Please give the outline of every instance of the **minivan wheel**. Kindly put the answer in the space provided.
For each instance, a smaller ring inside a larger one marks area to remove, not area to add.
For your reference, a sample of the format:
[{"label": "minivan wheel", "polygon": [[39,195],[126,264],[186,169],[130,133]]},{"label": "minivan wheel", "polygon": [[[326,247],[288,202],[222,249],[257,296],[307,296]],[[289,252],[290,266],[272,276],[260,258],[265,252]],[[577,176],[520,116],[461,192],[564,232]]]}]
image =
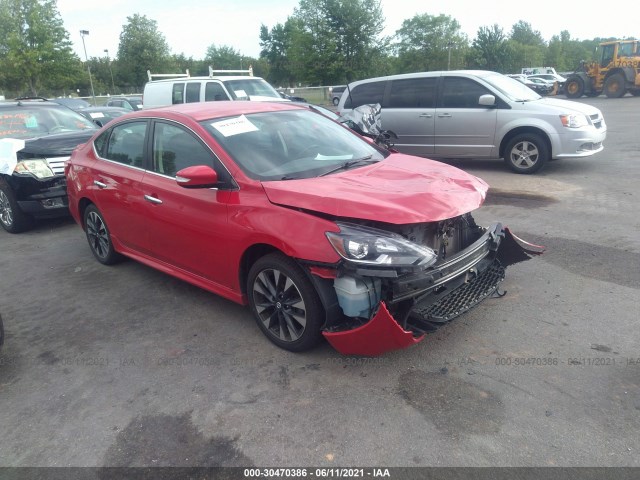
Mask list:
[{"label": "minivan wheel", "polygon": [[539,171],[544,165],[549,158],[549,154],[547,145],[543,138],[539,135],[531,133],[532,134],[524,134],[516,135],[508,144],[505,150],[504,159],[513,172],[523,174],[531,174]]},{"label": "minivan wheel", "polygon": [[105,265],[111,265],[116,263],[122,259],[121,255],[117,253],[114,249],[109,230],[101,213],[94,205],[89,205],[86,209],[84,215],[84,223],[87,239],[92,253],[99,262]]},{"label": "minivan wheel", "polygon": [[0,224],[8,233],[20,233],[30,228],[33,224],[33,217],[24,213],[20,208],[17,202],[14,192],[8,184],[0,179]]},{"label": "minivan wheel", "polygon": [[274,253],[265,256],[256,261],[249,271],[247,286],[247,294],[250,306],[259,327],[269,340],[278,346],[289,351],[298,352],[310,349],[318,343],[321,337],[321,327],[324,321],[325,312],[317,292],[311,281],[294,260],[280,253]]}]

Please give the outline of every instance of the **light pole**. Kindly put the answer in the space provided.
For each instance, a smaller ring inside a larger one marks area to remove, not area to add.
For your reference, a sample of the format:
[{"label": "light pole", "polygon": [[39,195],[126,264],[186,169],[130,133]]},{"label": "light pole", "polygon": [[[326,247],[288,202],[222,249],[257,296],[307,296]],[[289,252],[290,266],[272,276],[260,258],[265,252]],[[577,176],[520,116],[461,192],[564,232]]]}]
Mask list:
[{"label": "light pole", "polygon": [[109,58],[109,52],[107,48],[106,50],[105,48],[104,53],[106,53],[109,69],[111,77],[112,85],[112,94],[115,94],[115,88],[113,76],[110,59]]},{"label": "light pole", "polygon": [[452,42],[450,41],[449,40],[447,44],[448,50],[448,63],[447,70],[450,70],[451,58],[451,52]]},{"label": "light pole", "polygon": [[96,103],[94,90],[91,73],[90,66],[88,62],[88,58],[87,55],[85,42],[84,37],[89,34],[89,30],[80,30],[80,34],[82,39],[85,56],[85,58],[87,65],[89,75],[91,90],[93,101],[93,105],[96,106]]}]

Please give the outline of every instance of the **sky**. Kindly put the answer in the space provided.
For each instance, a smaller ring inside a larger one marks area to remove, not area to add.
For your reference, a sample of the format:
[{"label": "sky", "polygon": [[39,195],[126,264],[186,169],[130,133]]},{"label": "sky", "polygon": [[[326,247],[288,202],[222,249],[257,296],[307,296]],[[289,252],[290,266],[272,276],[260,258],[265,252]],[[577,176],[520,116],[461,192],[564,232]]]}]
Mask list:
[{"label": "sky", "polygon": [[[89,35],[84,38],[87,57],[104,57],[107,49],[111,58],[117,55],[120,34],[124,25],[128,23],[127,17],[137,13],[157,22],[159,32],[163,34],[173,54],[183,53],[188,57],[203,59],[210,45],[231,47],[245,56],[260,57],[259,31],[262,24],[270,28],[285,21],[299,4],[299,0],[102,0],[58,0],[58,8],[75,50],[81,59],[85,58],[80,30],[89,30]],[[576,3],[557,0],[538,0],[532,3],[498,0],[485,2],[477,0],[381,0],[386,28],[383,35],[393,35],[401,26],[403,21],[418,14],[449,15],[460,23],[462,31],[472,40],[480,27],[498,24],[507,35],[514,24],[521,20],[528,22],[547,41],[564,30],[568,30],[572,39],[592,39],[596,37],[640,37],[640,28],[634,15],[621,15],[615,8],[576,8]]]}]

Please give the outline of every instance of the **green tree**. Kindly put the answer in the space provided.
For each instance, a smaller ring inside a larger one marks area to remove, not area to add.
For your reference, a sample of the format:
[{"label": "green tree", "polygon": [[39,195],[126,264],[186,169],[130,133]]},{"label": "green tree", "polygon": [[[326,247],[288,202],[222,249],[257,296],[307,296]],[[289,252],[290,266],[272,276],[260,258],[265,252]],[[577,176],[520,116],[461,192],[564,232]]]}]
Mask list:
[{"label": "green tree", "polygon": [[299,20],[289,17],[284,24],[277,24],[270,30],[263,24],[260,29],[260,43],[261,49],[260,58],[268,63],[269,69],[267,75],[268,80],[274,85],[285,86],[293,86],[295,83],[295,79],[288,53],[293,44],[293,37],[303,29],[303,24]]},{"label": "green tree", "polygon": [[513,25],[509,39],[509,44],[511,55],[511,59],[505,71],[519,73],[523,67],[533,67],[546,65],[545,58],[547,51],[547,46],[539,31],[533,29],[529,23],[522,20]]},{"label": "green tree", "polygon": [[156,21],[148,18],[144,15],[135,14],[127,19],[128,24],[124,25],[121,33],[118,51],[118,76],[120,84],[125,88],[141,90],[148,79],[147,73],[148,69],[153,73],[166,73],[171,64],[170,51],[164,36],[158,30]]},{"label": "green tree", "polygon": [[248,69],[251,59],[243,55],[232,47],[224,45],[218,46],[211,44],[207,49],[205,57],[205,63],[212,66],[216,70],[237,70],[239,69],[244,70]]},{"label": "green tree", "polygon": [[490,27],[480,27],[476,37],[473,42],[468,59],[470,66],[481,69],[497,71],[503,73],[507,73],[510,65],[512,55],[510,46],[502,28],[495,24]]},{"label": "green tree", "polygon": [[402,72],[410,72],[436,70],[444,70],[448,68],[458,69],[463,67],[465,54],[468,47],[468,39],[466,35],[460,32],[460,24],[450,16],[444,15],[434,16],[427,14],[419,14],[410,19],[404,20],[401,27],[394,36],[397,40],[395,47],[398,57],[398,64]]},{"label": "green tree", "polygon": [[296,28],[290,32],[290,41],[287,51],[291,72],[298,81],[302,80],[309,84],[330,85],[372,75],[372,68],[383,55],[387,46],[387,41],[380,36],[385,24],[379,0],[300,0],[299,8],[294,9],[293,18],[299,21]]},{"label": "green tree", "polygon": [[58,90],[68,89],[75,83],[73,79],[81,74],[81,65],[79,59],[72,51],[68,33],[64,28],[55,0],[0,0],[0,65],[0,86],[5,90],[21,94],[26,93],[33,95],[50,94]]}]

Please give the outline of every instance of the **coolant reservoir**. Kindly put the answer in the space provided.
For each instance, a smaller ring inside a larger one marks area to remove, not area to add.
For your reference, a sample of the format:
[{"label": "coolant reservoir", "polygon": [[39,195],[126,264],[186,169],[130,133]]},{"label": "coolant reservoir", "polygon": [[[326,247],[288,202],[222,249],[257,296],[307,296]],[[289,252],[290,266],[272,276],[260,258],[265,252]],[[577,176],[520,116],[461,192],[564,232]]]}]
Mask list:
[{"label": "coolant reservoir", "polygon": [[362,317],[369,318],[373,310],[380,301],[381,291],[381,280],[365,277],[358,278],[350,276],[344,276],[334,279],[334,286],[338,299],[339,304],[346,316],[351,317]]}]

